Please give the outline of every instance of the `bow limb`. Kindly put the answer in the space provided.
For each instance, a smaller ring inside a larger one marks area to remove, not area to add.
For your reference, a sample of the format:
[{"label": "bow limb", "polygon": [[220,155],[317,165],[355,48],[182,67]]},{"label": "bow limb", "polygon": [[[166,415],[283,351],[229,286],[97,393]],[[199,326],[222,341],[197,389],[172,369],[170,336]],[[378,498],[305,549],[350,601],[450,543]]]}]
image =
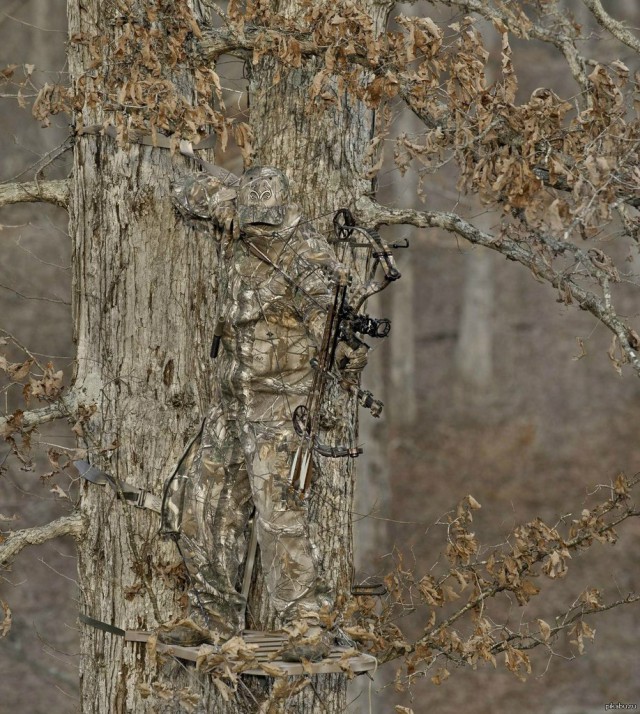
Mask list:
[{"label": "bow limb", "polygon": [[328,309],[321,346],[317,356],[311,363],[314,370],[313,382],[305,405],[298,406],[293,412],[292,419],[294,429],[302,441],[294,455],[290,472],[290,484],[304,494],[308,493],[312,478],[312,451],[331,458],[357,456],[363,451],[357,447],[343,446],[332,446],[322,443],[318,437],[321,409],[324,399],[327,380],[332,371],[339,335],[341,316],[344,310],[348,280],[348,276],[344,274],[336,284],[332,300]]},{"label": "bow limb", "polygon": [[[353,230],[363,236],[372,250],[373,262],[367,280],[355,290],[352,298],[351,307],[354,312],[358,313],[368,298],[384,289],[392,282],[400,278],[401,274],[397,268],[390,248],[375,229],[369,229],[354,225]],[[376,279],[376,273],[378,266],[382,268],[383,274],[381,279]]]},{"label": "bow limb", "polygon": [[[367,299],[385,288],[392,282],[402,277],[397,268],[391,249],[376,230],[371,228],[365,228],[356,224],[355,218],[349,209],[343,208],[336,213],[333,221],[336,243],[350,245],[354,248],[368,248],[373,259],[363,282],[354,290],[349,302],[351,310],[356,314],[358,313]],[[378,266],[382,267],[383,275],[381,279],[375,279]]]}]

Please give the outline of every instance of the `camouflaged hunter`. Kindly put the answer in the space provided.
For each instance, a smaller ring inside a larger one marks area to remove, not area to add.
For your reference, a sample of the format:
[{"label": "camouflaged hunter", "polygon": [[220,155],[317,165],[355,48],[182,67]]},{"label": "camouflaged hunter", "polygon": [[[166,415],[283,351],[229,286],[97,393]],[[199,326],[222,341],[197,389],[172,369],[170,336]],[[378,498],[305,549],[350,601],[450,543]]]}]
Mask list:
[{"label": "camouflaged hunter", "polygon": [[[285,621],[316,614],[323,605],[331,607],[334,597],[319,573],[315,539],[303,499],[290,488],[289,477],[293,455],[300,442],[292,424],[292,413],[307,400],[313,379],[312,360],[322,342],[327,312],[337,280],[344,279],[345,272],[326,240],[301,218],[299,207],[289,202],[288,180],[280,170],[263,167],[249,169],[240,179],[214,166],[214,171],[185,178],[174,187],[174,200],[185,217],[211,220],[211,231],[217,242],[217,358],[214,363],[217,394],[200,430],[165,487],[162,516],[164,532],[175,533],[192,580],[190,619],[227,637],[244,628],[245,602],[239,591],[240,569],[247,547],[247,525],[253,510],[266,585],[273,606]],[[342,346],[343,366],[360,369],[366,360],[366,348],[354,349]],[[192,638],[192,633],[184,628],[163,634],[166,642]]]}]

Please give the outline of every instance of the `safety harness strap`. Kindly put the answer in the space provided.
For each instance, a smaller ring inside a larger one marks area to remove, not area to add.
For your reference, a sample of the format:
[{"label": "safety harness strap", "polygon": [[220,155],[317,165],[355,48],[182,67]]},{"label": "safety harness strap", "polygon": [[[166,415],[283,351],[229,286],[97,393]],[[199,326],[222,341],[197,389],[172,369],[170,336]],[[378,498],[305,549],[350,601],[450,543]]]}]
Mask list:
[{"label": "safety harness strap", "polygon": [[[239,182],[239,177],[229,171],[208,162],[195,154],[196,151],[213,148],[217,138],[215,134],[204,137],[194,144],[186,140],[177,140],[159,133],[152,135],[131,128],[127,134],[127,143],[137,144],[172,150],[178,149],[181,154],[195,160],[206,172],[219,179],[225,186],[236,186]],[[76,131],[77,136],[90,135],[105,135],[118,140],[118,131],[115,126],[111,125],[96,124],[88,126],[83,126]]]},{"label": "safety harness strap", "polygon": [[80,460],[73,462],[80,476],[90,482],[99,485],[109,485],[115,493],[116,497],[136,507],[151,510],[161,514],[161,498],[126,482],[117,481],[110,475],[90,465],[87,461]]}]

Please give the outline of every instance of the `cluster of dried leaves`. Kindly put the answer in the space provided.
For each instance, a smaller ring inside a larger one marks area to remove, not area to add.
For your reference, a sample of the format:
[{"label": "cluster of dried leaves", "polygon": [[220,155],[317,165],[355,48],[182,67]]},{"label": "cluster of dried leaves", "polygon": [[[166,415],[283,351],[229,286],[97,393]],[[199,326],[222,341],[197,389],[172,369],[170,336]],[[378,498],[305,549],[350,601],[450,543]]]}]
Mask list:
[{"label": "cluster of dried leaves", "polygon": [[[11,347],[14,353],[22,352],[24,359],[15,363],[7,353],[0,353],[0,392],[3,396],[5,405],[12,404],[19,400],[27,407],[35,400],[49,404],[59,399],[63,389],[63,370],[56,370],[51,362],[44,365],[40,364],[35,357],[10,336],[0,337],[0,346],[6,349]],[[15,409],[9,414],[4,415],[0,421],[0,436],[8,442],[13,453],[20,461],[23,467],[28,469],[32,468],[31,454],[31,438],[35,427],[25,424],[24,409]],[[20,390],[20,395],[15,394],[16,390]]]},{"label": "cluster of dried leaves", "polygon": [[[606,66],[576,55],[580,28],[564,19],[552,29],[544,19],[558,15],[556,2],[530,2],[528,12],[505,3],[453,2],[448,4],[485,15],[502,38],[501,67],[497,81],[488,82],[491,55],[472,15],[443,27],[428,17],[394,17],[395,29],[382,29],[366,3],[352,0],[301,3],[303,11],[292,16],[275,12],[270,2],[230,2],[227,12],[217,8],[225,26],[217,29],[201,27],[186,4],[121,0],[111,3],[111,28],[73,35],[71,42],[86,51],[86,70],[73,87],[43,86],[34,103],[33,114],[46,124],[50,115],[64,110],[73,113],[78,131],[87,112],[116,127],[122,143],[135,128],[153,136],[160,132],[175,137],[193,139],[216,132],[225,148],[230,127],[243,147],[250,145],[250,127],[227,116],[219,78],[212,66],[220,53],[235,53],[257,65],[264,58],[277,58],[282,71],[300,67],[312,56],[318,67],[310,92],[310,108],[338,103],[343,92],[360,98],[370,107],[384,110],[372,147],[373,164],[366,169],[373,176],[382,165],[381,150],[396,113],[390,111],[391,101],[400,98],[426,125],[422,135],[395,137],[395,161],[402,174],[413,164],[424,178],[453,160],[459,169],[458,189],[477,193],[486,203],[503,208],[506,230],[512,222],[525,225],[530,241],[540,232],[567,240],[574,234],[584,239],[597,236],[611,221],[616,210],[624,233],[637,243],[640,236],[640,223],[634,209],[640,205],[640,174],[635,159],[640,140],[640,125],[631,108],[637,99],[638,80],[620,60]],[[525,101],[517,101],[518,82],[512,63],[510,36],[540,39],[562,47],[581,92],[568,102],[542,86]],[[547,245],[537,247],[551,263],[555,257]]]},{"label": "cluster of dried leaves", "polygon": [[[259,671],[274,681],[268,696],[259,706],[254,702],[257,711],[266,714],[272,711],[271,707],[286,700],[311,685],[314,668],[311,662],[301,661],[302,675],[291,676],[283,667],[280,655],[282,650],[308,636],[309,626],[303,619],[290,623],[280,637],[271,635],[269,650],[260,652],[260,645],[237,635],[224,643],[204,644],[197,650],[196,671],[208,674],[224,702],[236,701],[243,695],[241,674]],[[194,711],[202,698],[195,687],[176,690],[155,681],[151,683],[143,683],[138,686],[143,698],[154,697],[160,700],[175,702],[187,711]],[[334,656],[333,661],[349,678],[356,676],[351,666],[353,657],[360,654],[356,649],[343,647],[339,658]],[[167,654],[157,650],[157,639],[154,635],[148,642],[147,652],[159,662],[166,660]],[[328,613],[325,616],[327,627],[334,623],[336,616]]]},{"label": "cluster of dried leaves", "polygon": [[[588,616],[640,600],[634,592],[606,602],[600,589],[587,588],[568,607],[545,620],[539,617],[527,622],[526,607],[542,588],[535,581],[564,579],[572,556],[596,543],[611,544],[617,542],[616,526],[640,514],[632,500],[632,490],[640,480],[619,474],[612,483],[595,491],[606,491],[609,497],[574,515],[568,513],[553,527],[538,519],[515,528],[501,546],[483,547],[472,530],[473,512],[482,506],[471,496],[465,497],[445,519],[447,540],[443,561],[420,577],[397,553],[395,570],[385,578],[388,593],[382,601],[374,597],[341,597],[336,608],[323,613],[322,624],[327,629],[350,639],[359,649],[345,648],[339,664],[348,677],[355,676],[349,662],[361,650],[376,657],[379,663],[399,660],[394,686],[403,692],[419,679],[427,677],[437,686],[450,677],[453,667],[478,667],[481,663],[500,664],[523,681],[533,670],[529,650],[539,647],[553,657],[562,635],[577,654],[583,654],[586,642],[595,638],[595,629],[585,620]],[[289,678],[278,664],[278,652],[274,651],[268,661],[257,657],[258,646],[238,636],[220,645],[203,645],[198,652],[197,671],[208,673],[224,701],[232,701],[243,696],[241,675],[247,671],[260,669],[275,681],[259,711],[266,713],[311,684],[313,671],[309,663],[302,663],[307,675]],[[142,696],[177,703],[187,711],[195,711],[201,699],[196,686],[178,691],[158,682],[139,684]],[[502,613],[492,614],[500,597],[524,609],[514,618],[518,625],[510,626]],[[411,642],[403,633],[402,619],[419,616],[423,633]],[[306,635],[309,624],[301,620],[288,627],[289,644]],[[167,657],[156,650],[157,641],[152,637],[147,646],[151,657]],[[399,712],[411,711],[397,706]]]},{"label": "cluster of dried leaves", "polygon": [[[626,100],[636,87],[629,80],[629,70],[622,62],[614,62],[607,68],[598,64],[588,76],[588,91],[584,97],[585,108],[576,108],[545,87],[536,89],[526,103],[516,103],[517,82],[512,65],[508,34],[502,33],[502,80],[490,87],[485,80],[485,68],[480,64],[484,51],[479,34],[471,27],[461,43],[461,51],[476,61],[466,63],[465,68],[476,67],[476,74],[459,71],[450,78],[447,87],[450,103],[449,124],[433,130],[443,143],[449,131],[454,133],[449,141],[461,171],[459,188],[477,193],[486,203],[501,205],[505,213],[516,213],[530,229],[542,230],[567,239],[575,230],[582,239],[594,237],[612,218],[612,210],[616,205],[637,200],[640,176],[636,163],[627,153],[640,141],[638,120],[627,117],[629,104]],[[637,223],[630,227],[632,237],[637,241],[640,227]]]},{"label": "cluster of dried leaves", "polygon": [[[605,66],[596,62],[580,81],[582,92],[571,104],[545,88],[537,89],[526,102],[517,103],[518,82],[511,59],[510,34],[526,38],[542,34],[549,43],[576,42],[581,38],[577,27],[563,22],[555,35],[536,24],[522,9],[501,3],[499,12],[489,13],[492,4],[451,3],[481,12],[483,8],[502,40],[501,76],[495,83],[488,82],[490,54],[474,17],[441,27],[429,17],[394,17],[398,30],[380,31],[364,3],[345,0],[333,3],[302,3],[308,10],[293,17],[278,14],[266,3],[230,3],[225,32],[204,32],[204,45],[210,57],[229,49],[251,50],[251,63],[256,64],[264,57],[276,57],[284,67],[298,68],[310,54],[323,60],[311,87],[310,98],[317,105],[338,103],[344,91],[378,109],[399,95],[427,126],[422,137],[398,136],[395,163],[404,172],[412,161],[432,171],[441,166],[447,155],[454,158],[460,170],[459,188],[479,193],[487,203],[500,204],[506,212],[523,208],[530,225],[564,234],[578,228],[584,237],[593,236],[610,217],[615,203],[639,205],[640,175],[634,159],[640,137],[638,119],[628,112],[637,98],[638,72],[632,80],[629,68],[619,60]],[[555,2],[528,3],[540,13],[539,21],[552,12]],[[386,136],[392,115],[389,111],[374,142]],[[629,227],[637,241],[640,228],[636,219]]]},{"label": "cluster of dried leaves", "polygon": [[[515,528],[503,545],[483,549],[471,529],[473,512],[481,506],[469,495],[446,518],[448,538],[444,562],[421,577],[398,556],[396,570],[385,578],[389,596],[381,606],[374,598],[360,598],[346,605],[344,617],[354,623],[345,627],[346,632],[382,662],[400,658],[403,663],[397,672],[395,686],[401,691],[419,678],[428,676],[437,685],[449,676],[451,666],[476,666],[486,661],[497,667],[499,655],[507,669],[522,680],[531,672],[531,661],[526,651],[539,646],[553,656],[555,643],[564,632],[581,655],[586,640],[592,640],[595,632],[585,620],[585,616],[637,601],[640,596],[631,593],[615,601],[605,603],[599,590],[592,588],[586,590],[550,623],[540,618],[528,623],[523,613],[515,627],[507,626],[502,615],[492,616],[492,610],[502,598],[523,608],[540,592],[539,579],[558,580],[566,575],[572,554],[587,549],[595,542],[613,544],[617,538],[615,528],[625,520],[640,515],[640,511],[633,505],[631,491],[640,479],[629,480],[622,473],[607,488],[608,498],[575,516],[565,515],[559,524],[551,527],[539,519]],[[416,641],[408,641],[397,623],[402,617],[420,615],[423,633]]]},{"label": "cluster of dried leaves", "polygon": [[[458,190],[478,195],[489,206],[499,210],[497,221],[502,223],[493,240],[479,241],[476,233],[453,222],[427,220],[418,212],[403,215],[402,222],[418,225],[445,224],[471,242],[480,242],[526,265],[540,279],[557,287],[560,300],[590,311],[613,332],[610,360],[617,371],[628,362],[640,373],[638,329],[617,315],[615,285],[623,282],[630,269],[615,265],[613,253],[603,253],[600,240],[615,237],[626,245],[630,261],[640,239],[640,173],[636,160],[640,139],[640,124],[637,113],[639,76],[618,59],[607,64],[580,55],[581,29],[554,0],[527,2],[526,8],[509,3],[469,0],[450,0],[444,4],[484,17],[482,32],[476,16],[462,16],[457,22],[438,24],[428,17],[394,17],[395,29],[381,30],[367,3],[344,0],[335,3],[301,3],[305,11],[293,16],[277,14],[265,2],[231,3],[222,29],[204,31],[200,43],[209,59],[231,51],[255,64],[277,58],[280,73],[303,66],[313,57],[315,75],[309,91],[310,111],[339,104],[344,92],[378,110],[379,122],[362,170],[373,179],[383,165],[383,147],[393,142],[395,164],[403,175],[411,165],[420,175],[418,194],[424,197],[424,186],[440,169],[456,167]],[[520,99],[511,46],[512,37],[539,40],[554,45],[567,61],[567,75],[574,78],[578,90],[567,101],[545,86],[537,88],[527,99]],[[425,125],[422,133],[393,135],[394,120],[403,108],[411,110]],[[487,50],[492,34],[502,39],[498,58]],[[510,236],[518,247],[514,252],[507,243]]]},{"label": "cluster of dried leaves", "polygon": [[[34,456],[37,452],[38,428],[50,421],[66,417],[71,421],[70,433],[80,437],[84,436],[84,426],[95,410],[95,406],[73,403],[69,398],[69,392],[65,390],[63,370],[55,367],[52,362],[43,363],[14,337],[5,331],[5,337],[0,338],[0,346],[4,349],[0,353],[0,393],[3,398],[4,408],[0,414],[0,437],[9,445],[9,452],[18,462],[22,470],[31,471],[35,468]],[[70,478],[63,478],[63,486],[52,482],[54,477],[64,473],[73,460],[86,456],[86,449],[64,449],[50,445],[47,454],[51,470],[40,476],[42,483],[49,486],[51,492],[62,498],[69,499]],[[0,475],[6,471],[8,463],[6,457],[0,465]]]},{"label": "cluster of dried leaves", "polygon": [[[86,73],[77,80],[77,84],[69,98],[78,113],[83,109],[94,110],[118,128],[120,141],[125,141],[128,130],[138,128],[152,134],[159,130],[169,134],[179,132],[183,137],[194,138],[211,127],[222,134],[227,129],[221,113],[213,108],[212,89],[216,89],[217,99],[221,102],[221,91],[216,73],[204,64],[193,62],[194,53],[189,50],[200,31],[187,4],[177,4],[160,1],[150,3],[118,2],[113,4],[113,34],[97,32],[73,35],[71,42],[85,47],[89,58]],[[36,100],[33,113],[45,116],[51,109],[48,97],[45,93]],[[192,83],[193,97],[188,98],[177,76],[188,74]]]}]

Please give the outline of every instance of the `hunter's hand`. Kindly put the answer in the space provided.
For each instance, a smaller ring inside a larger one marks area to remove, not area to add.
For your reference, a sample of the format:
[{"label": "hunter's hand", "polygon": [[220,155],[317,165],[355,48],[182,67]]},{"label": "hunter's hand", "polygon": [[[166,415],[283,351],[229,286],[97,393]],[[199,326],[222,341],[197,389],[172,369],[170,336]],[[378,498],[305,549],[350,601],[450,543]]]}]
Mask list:
[{"label": "hunter's hand", "polygon": [[338,263],[333,269],[331,274],[331,278],[333,282],[339,285],[347,285],[349,276],[349,272],[346,266],[340,263]]},{"label": "hunter's hand", "polygon": [[361,370],[366,366],[368,359],[368,347],[363,343],[354,349],[344,342],[339,342],[336,349],[335,359],[335,363],[343,372],[355,372]]},{"label": "hunter's hand", "polygon": [[214,210],[213,215],[214,220],[220,229],[226,232],[232,232],[233,223],[236,213],[235,205],[231,202],[224,202],[217,205]]}]

